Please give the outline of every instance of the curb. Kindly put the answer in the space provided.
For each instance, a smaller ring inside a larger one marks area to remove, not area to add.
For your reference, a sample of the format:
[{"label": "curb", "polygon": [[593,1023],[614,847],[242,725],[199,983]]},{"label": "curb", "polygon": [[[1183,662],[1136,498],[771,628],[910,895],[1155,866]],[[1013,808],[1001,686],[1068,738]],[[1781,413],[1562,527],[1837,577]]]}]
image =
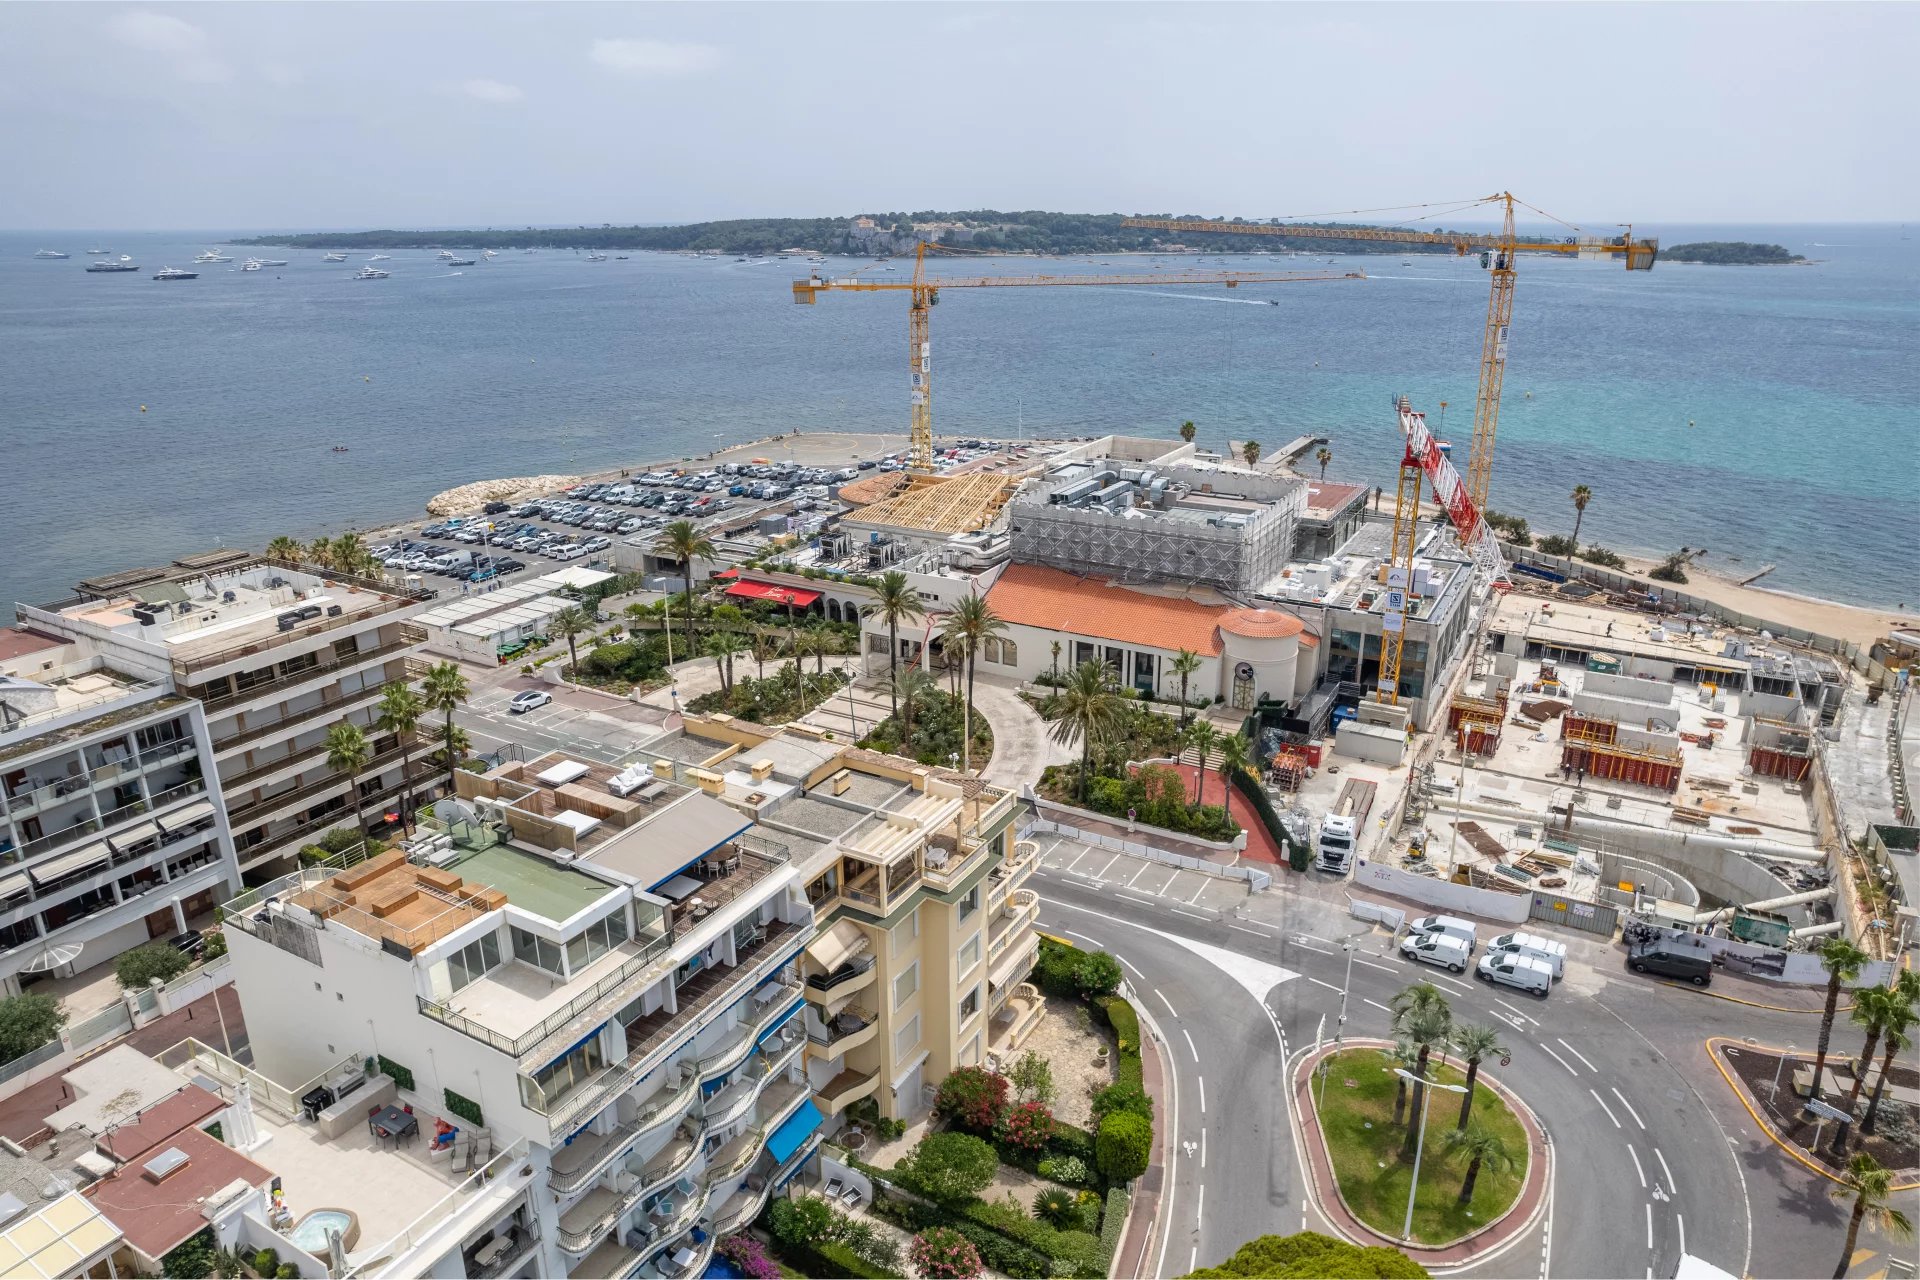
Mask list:
[{"label": "curb", "polygon": [[[1784,1006],[1752,1001],[1711,991],[1683,983],[1660,981],[1657,985],[1698,995],[1763,1010],[1801,1014],[1822,1015],[1825,1007],[1808,1008],[1797,1006]],[[1850,1004],[1836,1006],[1836,1014],[1848,1012],[1855,1006]]]},{"label": "curb", "polygon": [[[1716,1049],[1716,1044],[1734,1044],[1742,1048],[1750,1047],[1743,1041],[1736,1042],[1732,1037],[1717,1036],[1708,1038],[1703,1044],[1711,1061],[1736,1097],[1761,1131],[1784,1152],[1812,1172],[1836,1184],[1843,1183],[1841,1179],[1824,1167],[1808,1159],[1794,1145],[1783,1139],[1749,1101],[1747,1091],[1734,1080]],[[1920,1181],[1890,1186],[1889,1191],[1905,1191],[1920,1188]],[[1774,1053],[1785,1053],[1785,1050],[1774,1049]]]},{"label": "curb", "polygon": [[[1166,1042],[1165,1034],[1146,1007],[1144,1001],[1134,1003],[1136,1015],[1149,1032],[1163,1095],[1153,1100],[1160,1113],[1156,1123],[1156,1158],[1151,1168],[1157,1166],[1161,1173],[1161,1190],[1156,1193],[1153,1216],[1149,1220],[1136,1274],[1144,1278],[1153,1274],[1150,1264],[1154,1245],[1165,1233],[1167,1212],[1172,1200],[1170,1192],[1175,1139],[1172,1119],[1165,1095],[1168,1089],[1167,1056],[1162,1052]],[[1121,1237],[1122,1243],[1109,1267],[1115,1267],[1126,1250],[1127,1233],[1132,1230],[1142,1197],[1137,1190],[1130,1195],[1127,1221]],[[1143,1041],[1143,1051],[1149,1046]]]}]

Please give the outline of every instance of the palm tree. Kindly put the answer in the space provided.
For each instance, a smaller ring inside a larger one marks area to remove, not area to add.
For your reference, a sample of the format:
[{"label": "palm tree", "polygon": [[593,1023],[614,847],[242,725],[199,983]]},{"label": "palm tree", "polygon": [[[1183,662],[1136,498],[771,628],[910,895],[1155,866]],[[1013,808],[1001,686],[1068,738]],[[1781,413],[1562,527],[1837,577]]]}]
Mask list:
[{"label": "palm tree", "polygon": [[[1418,1051],[1414,1074],[1423,1081],[1433,1045],[1446,1043],[1452,1028],[1452,1013],[1447,1000],[1431,982],[1421,981],[1402,989],[1391,1002],[1393,1028],[1397,1038],[1402,1038],[1416,1046]],[[1420,1126],[1419,1118],[1425,1086],[1415,1083],[1413,1102],[1414,1110],[1407,1134],[1406,1153],[1411,1154]]]},{"label": "palm tree", "polygon": [[1406,1077],[1398,1075],[1399,1070],[1412,1070],[1419,1061],[1419,1050],[1407,1040],[1397,1040],[1394,1049],[1382,1052],[1389,1062],[1389,1070],[1394,1070],[1398,1084],[1393,1122],[1396,1127],[1403,1123],[1409,1086]]},{"label": "palm tree", "polygon": [[1181,710],[1178,723],[1183,730],[1191,718],[1189,700],[1189,688],[1190,680],[1203,664],[1203,659],[1196,653],[1188,649],[1179,649],[1170,664],[1170,670],[1180,679],[1180,690]]},{"label": "palm tree", "polygon": [[358,533],[347,532],[332,543],[332,565],[338,571],[344,573],[360,573],[368,553]]},{"label": "palm tree", "polygon": [[[886,622],[889,634],[889,674],[890,688],[897,683],[898,630],[901,623],[924,616],[925,609],[905,574],[898,571],[887,571],[878,581],[876,598],[866,611]],[[900,710],[896,695],[892,709],[893,718],[899,718]]]},{"label": "palm tree", "polygon": [[1079,797],[1084,804],[1088,787],[1093,747],[1097,741],[1104,742],[1119,730],[1125,713],[1124,700],[1108,686],[1105,667],[1090,659],[1073,670],[1058,697],[1056,718],[1050,736],[1053,741],[1070,747],[1077,743],[1081,746]]},{"label": "palm tree", "polygon": [[1584,512],[1592,497],[1592,490],[1584,484],[1579,484],[1573,489],[1571,499],[1576,509],[1576,521],[1572,535],[1572,539],[1577,549],[1580,526],[1583,519]]},{"label": "palm tree", "polygon": [[313,540],[306,548],[306,560],[315,567],[326,568],[331,566],[333,559],[333,544],[331,539],[323,535]]},{"label": "palm tree", "polygon": [[325,739],[326,763],[333,771],[346,775],[350,783],[356,823],[356,835],[363,843],[366,837],[362,798],[357,777],[372,758],[372,748],[363,730],[351,721],[339,721],[329,728]]},{"label": "palm tree", "polygon": [[592,622],[583,609],[570,605],[553,614],[550,626],[565,638],[569,648],[570,666],[577,671],[577,655],[576,636],[591,629]]},{"label": "palm tree", "polygon": [[430,759],[434,760],[437,766],[444,763],[451,772],[457,771],[457,764],[468,757],[471,752],[471,741],[464,728],[456,724],[445,737],[442,749],[433,753]]},{"label": "palm tree", "polygon": [[1465,1086],[1467,1091],[1463,1098],[1457,1129],[1464,1132],[1468,1127],[1480,1063],[1487,1057],[1504,1056],[1510,1051],[1501,1043],[1501,1032],[1490,1026],[1463,1024],[1454,1029],[1451,1039],[1454,1047],[1461,1055],[1466,1064]]},{"label": "palm tree", "polygon": [[1333,458],[1332,450],[1324,445],[1316,450],[1315,459],[1320,469],[1320,478],[1324,483],[1326,470]]},{"label": "palm tree", "polygon": [[694,562],[696,558],[712,559],[716,553],[711,540],[702,533],[694,522],[685,519],[675,521],[664,528],[655,549],[681,562],[685,584],[686,641],[688,654],[694,653],[693,596]]},{"label": "palm tree", "polygon": [[1463,1206],[1471,1203],[1476,1183],[1483,1166],[1499,1170],[1514,1167],[1515,1159],[1498,1135],[1482,1126],[1475,1126],[1471,1129],[1457,1129],[1447,1135],[1448,1154],[1457,1159],[1467,1159],[1468,1165],[1457,1202]]},{"label": "palm tree", "polygon": [[1242,445],[1242,454],[1247,466],[1252,467],[1256,466],[1262,451],[1260,444],[1256,441],[1249,440]]},{"label": "palm tree", "polygon": [[1231,782],[1235,775],[1246,771],[1249,767],[1250,757],[1245,739],[1238,733],[1222,735],[1218,749],[1219,755],[1217,767],[1223,784],[1222,807],[1230,809],[1231,799]]},{"label": "palm tree", "polygon": [[1821,1100],[1823,1075],[1839,996],[1843,986],[1857,977],[1869,958],[1863,951],[1845,938],[1835,937],[1822,944],[1817,953],[1829,976],[1827,994],[1817,1044],[1817,1054],[1809,1098]]},{"label": "palm tree", "polygon": [[727,633],[713,632],[706,636],[704,650],[706,655],[714,659],[716,667],[716,675],[723,697],[729,697],[731,692],[727,678],[726,664],[731,650],[735,643]]},{"label": "palm tree", "polygon": [[1192,444],[1196,438],[1197,432],[1196,424],[1191,419],[1182,423],[1177,432],[1185,443]]},{"label": "palm tree", "polygon": [[300,543],[285,534],[272,539],[267,546],[265,554],[270,558],[277,560],[296,563],[302,558],[302,548]]},{"label": "palm tree", "polygon": [[1058,685],[1060,676],[1059,669],[1059,662],[1062,652],[1062,642],[1056,639],[1051,642],[1052,675],[1054,686]]},{"label": "palm tree", "polygon": [[895,704],[901,709],[899,722],[901,730],[900,754],[909,758],[918,759],[912,748],[912,729],[916,707],[934,690],[936,682],[932,676],[919,666],[911,666],[898,672],[892,681]]},{"label": "palm tree", "polygon": [[1920,973],[1907,970],[1901,972],[1893,990],[1897,1002],[1889,1012],[1881,1033],[1884,1047],[1880,1073],[1869,1101],[1861,1129],[1863,1134],[1871,1134],[1875,1131],[1878,1109],[1887,1084],[1887,1079],[1899,1051],[1912,1043],[1910,1029],[1920,1018],[1920,1009],[1916,1009],[1916,1001],[1920,999]]},{"label": "palm tree", "polygon": [[750,641],[751,655],[757,663],[758,680],[765,680],[765,662],[778,656],[779,650],[777,640],[771,635],[757,632]]},{"label": "palm tree", "polygon": [[971,773],[971,715],[978,655],[986,640],[1004,633],[1006,626],[983,596],[974,592],[963,598],[955,608],[942,632],[942,638],[947,648],[956,649],[965,664],[966,694],[963,704],[963,738],[962,773]]},{"label": "palm tree", "polygon": [[1837,1201],[1853,1200],[1844,1246],[1834,1273],[1834,1280],[1844,1280],[1851,1265],[1861,1223],[1870,1219],[1876,1232],[1900,1242],[1913,1236],[1912,1223],[1905,1213],[1891,1206],[1891,1173],[1865,1152],[1852,1156],[1845,1172],[1828,1192]]},{"label": "palm tree", "polygon": [[401,811],[404,831],[412,835],[411,751],[420,720],[426,709],[424,700],[418,692],[404,682],[394,681],[384,686],[378,709],[377,727],[384,733],[395,734],[402,751],[403,787]]},{"label": "palm tree", "polygon": [[449,772],[449,790],[452,790],[452,773],[457,763],[454,715],[457,708],[466,702],[472,690],[458,665],[450,661],[443,661],[429,669],[421,685],[426,710],[445,714],[445,722],[443,735]]},{"label": "palm tree", "polygon": [[1196,788],[1196,804],[1204,804],[1205,783],[1209,766],[1209,759],[1219,740],[1219,733],[1209,721],[1196,720],[1187,728],[1186,743],[1197,753]]}]

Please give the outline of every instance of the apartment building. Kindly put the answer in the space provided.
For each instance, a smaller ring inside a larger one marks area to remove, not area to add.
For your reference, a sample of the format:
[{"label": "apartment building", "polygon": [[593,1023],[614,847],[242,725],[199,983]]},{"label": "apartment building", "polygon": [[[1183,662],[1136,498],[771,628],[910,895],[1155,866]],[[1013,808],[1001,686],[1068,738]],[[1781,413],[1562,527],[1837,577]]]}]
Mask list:
[{"label": "apartment building", "polygon": [[[198,702],[212,743],[213,767],[204,776],[218,778],[241,872],[259,879],[286,870],[297,851],[331,829],[354,822],[356,799],[373,827],[402,793],[402,756],[418,761],[431,750],[431,744],[403,744],[371,728],[382,687],[408,677],[408,658],[425,636],[405,615],[425,597],[380,583],[268,561],[244,552],[213,552],[176,561],[167,567],[128,570],[81,582],[74,598],[42,606],[18,606],[18,617],[29,628],[85,644],[117,668]],[[324,743],[328,728],[344,719],[366,727],[375,752],[366,769],[351,779],[328,768]]]},{"label": "apartment building", "polygon": [[[350,1106],[402,1105],[426,1140],[478,1143],[469,1164],[517,1150],[529,1194],[500,1252],[481,1260],[473,1235],[453,1250],[442,1233],[412,1231],[349,1249],[353,1275],[682,1276],[704,1271],[716,1237],[746,1224],[811,1158],[822,1119],[807,1083],[800,956],[814,936],[813,916],[788,849],[739,810],[674,778],[672,766],[623,773],[557,754],[458,777],[459,794],[407,849],[301,869],[240,896],[226,909],[235,967],[258,1069],[276,1080],[299,1080],[372,1058],[375,1080]],[[500,1239],[496,1224],[471,1226]]]},{"label": "apartment building", "polygon": [[206,783],[216,772],[211,736],[200,705],[170,692],[167,680],[114,666],[112,655],[93,644],[44,630],[0,629],[0,990],[9,995],[45,977],[72,974],[153,939],[174,937],[239,886],[239,870],[219,791]]},{"label": "apartment building", "polygon": [[954,1068],[1008,1059],[1044,1015],[1044,1002],[1025,980],[1038,956],[1038,893],[1024,886],[1038,860],[1033,845],[1015,840],[1016,796],[972,777],[833,742],[796,725],[774,733],[723,716],[689,718],[685,733],[647,749],[674,752],[684,776],[710,794],[755,815],[764,834],[788,842],[817,925],[804,957],[808,1082],[830,1129],[837,1128],[848,1108],[870,1097],[882,1115],[903,1119],[925,1112],[940,1081]]}]

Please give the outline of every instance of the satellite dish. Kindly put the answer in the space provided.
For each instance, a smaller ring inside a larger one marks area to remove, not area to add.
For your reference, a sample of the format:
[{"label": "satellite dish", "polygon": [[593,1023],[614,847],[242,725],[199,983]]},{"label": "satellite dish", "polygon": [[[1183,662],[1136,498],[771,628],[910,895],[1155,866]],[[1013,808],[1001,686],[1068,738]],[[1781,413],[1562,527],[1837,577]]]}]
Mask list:
[{"label": "satellite dish", "polygon": [[63,942],[56,944],[51,944],[22,967],[22,972],[46,972],[70,963],[79,957],[85,944],[77,942]]},{"label": "satellite dish", "polygon": [[478,816],[472,807],[459,799],[447,798],[435,802],[433,812],[436,819],[449,824],[461,823],[470,825],[477,824]]}]

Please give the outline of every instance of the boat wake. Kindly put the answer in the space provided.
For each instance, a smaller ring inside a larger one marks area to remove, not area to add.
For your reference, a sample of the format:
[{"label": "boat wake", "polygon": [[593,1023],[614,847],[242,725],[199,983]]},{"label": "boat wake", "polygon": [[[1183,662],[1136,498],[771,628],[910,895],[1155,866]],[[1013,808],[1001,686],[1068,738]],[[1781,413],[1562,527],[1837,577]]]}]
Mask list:
[{"label": "boat wake", "polygon": [[1125,292],[1141,296],[1154,296],[1181,299],[1258,306],[1268,305],[1267,300],[1262,298],[1248,298],[1222,297],[1211,295],[1192,295],[1150,290],[1130,289]]}]

